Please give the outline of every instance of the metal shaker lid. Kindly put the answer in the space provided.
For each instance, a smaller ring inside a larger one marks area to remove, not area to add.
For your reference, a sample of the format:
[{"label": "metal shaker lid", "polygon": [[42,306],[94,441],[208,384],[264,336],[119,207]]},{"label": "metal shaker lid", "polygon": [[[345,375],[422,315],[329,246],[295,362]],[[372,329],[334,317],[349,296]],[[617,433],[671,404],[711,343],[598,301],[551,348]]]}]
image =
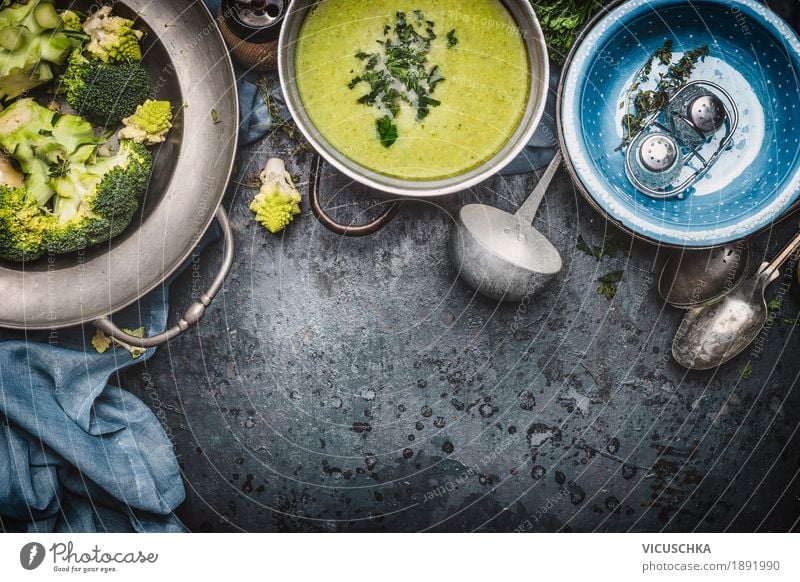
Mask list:
[{"label": "metal shaker lid", "polygon": [[268,43],[278,40],[282,23],[288,9],[289,0],[222,0],[222,14],[226,23],[234,34],[241,39],[253,43]]},{"label": "metal shaker lid", "polygon": [[726,113],[724,105],[716,95],[708,94],[704,94],[691,101],[688,106],[687,117],[696,128],[705,134],[710,134],[715,132],[724,124],[726,117]]},{"label": "metal shaker lid", "polygon": [[639,154],[640,160],[644,168],[652,172],[665,172],[674,166],[678,158],[679,152],[678,144],[672,136],[664,133],[655,133],[644,138],[639,145]]}]

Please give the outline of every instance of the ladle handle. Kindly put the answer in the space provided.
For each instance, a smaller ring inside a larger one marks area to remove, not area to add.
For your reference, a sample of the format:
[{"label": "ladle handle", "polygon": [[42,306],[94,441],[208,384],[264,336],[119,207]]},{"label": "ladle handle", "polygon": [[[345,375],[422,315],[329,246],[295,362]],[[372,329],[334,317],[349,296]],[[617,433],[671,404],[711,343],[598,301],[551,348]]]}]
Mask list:
[{"label": "ladle handle", "polygon": [[555,156],[529,197],[516,214],[520,221],[528,224],[532,224],[545,195],[557,171],[563,160],[563,156],[560,150],[557,150]]},{"label": "ladle handle", "polygon": [[759,275],[765,277],[767,281],[772,281],[772,279],[775,274],[791,256],[793,254],[800,248],[800,233],[798,233],[777,256],[774,260],[767,264],[760,270]]}]

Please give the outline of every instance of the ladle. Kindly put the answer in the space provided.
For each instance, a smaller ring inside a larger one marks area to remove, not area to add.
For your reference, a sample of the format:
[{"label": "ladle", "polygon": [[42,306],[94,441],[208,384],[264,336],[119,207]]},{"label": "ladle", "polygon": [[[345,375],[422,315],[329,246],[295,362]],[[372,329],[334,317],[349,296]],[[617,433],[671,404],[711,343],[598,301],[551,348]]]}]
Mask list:
[{"label": "ladle", "polygon": [[456,226],[451,234],[449,246],[451,260],[465,282],[480,293],[493,299],[507,301],[520,301],[533,295],[562,270],[562,260],[560,254],[545,236],[531,226],[545,194],[563,159],[562,154],[558,151],[533,192],[517,213],[513,215],[494,207],[478,204],[467,205],[459,211]]}]

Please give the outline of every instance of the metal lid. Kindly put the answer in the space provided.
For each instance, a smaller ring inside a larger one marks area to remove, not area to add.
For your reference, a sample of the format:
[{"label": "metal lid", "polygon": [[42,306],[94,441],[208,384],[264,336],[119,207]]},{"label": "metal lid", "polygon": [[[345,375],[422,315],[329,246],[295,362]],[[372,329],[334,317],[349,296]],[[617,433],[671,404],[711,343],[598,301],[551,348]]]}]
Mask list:
[{"label": "metal lid", "polygon": [[657,133],[646,137],[639,146],[639,154],[640,160],[645,169],[654,172],[665,172],[674,166],[678,157],[678,147],[675,139],[666,134],[661,133]]},{"label": "metal lid", "polygon": [[727,115],[723,103],[716,95],[704,94],[691,102],[688,106],[688,118],[695,127],[705,134],[710,134],[716,132],[724,123]]},{"label": "metal lid", "polygon": [[234,34],[241,39],[253,43],[266,43],[276,41],[279,36],[282,22],[287,12],[288,0],[222,0],[222,12],[224,20]]}]

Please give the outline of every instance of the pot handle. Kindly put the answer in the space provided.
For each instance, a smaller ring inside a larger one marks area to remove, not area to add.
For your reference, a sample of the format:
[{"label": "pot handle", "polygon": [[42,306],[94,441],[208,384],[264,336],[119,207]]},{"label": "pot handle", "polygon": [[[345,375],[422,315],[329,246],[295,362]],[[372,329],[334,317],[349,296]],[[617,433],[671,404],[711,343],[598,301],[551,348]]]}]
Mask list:
[{"label": "pot handle", "polygon": [[319,201],[319,193],[321,182],[322,157],[315,153],[311,171],[311,185],[309,196],[312,211],[319,222],[330,231],[338,235],[348,237],[361,237],[371,235],[379,231],[392,220],[401,206],[400,202],[393,202],[389,208],[375,220],[367,224],[355,226],[338,223],[324,211]]},{"label": "pot handle", "polygon": [[195,303],[188,308],[176,326],[156,336],[145,338],[138,338],[124,332],[114,324],[110,318],[103,318],[93,322],[94,326],[102,331],[112,338],[125,343],[134,347],[147,349],[157,347],[177,337],[201,321],[212,302],[221,289],[233,265],[234,253],[234,243],[233,234],[227,214],[223,208],[218,208],[216,215],[216,219],[222,229],[224,240],[224,251],[221,269],[204,295]]}]

